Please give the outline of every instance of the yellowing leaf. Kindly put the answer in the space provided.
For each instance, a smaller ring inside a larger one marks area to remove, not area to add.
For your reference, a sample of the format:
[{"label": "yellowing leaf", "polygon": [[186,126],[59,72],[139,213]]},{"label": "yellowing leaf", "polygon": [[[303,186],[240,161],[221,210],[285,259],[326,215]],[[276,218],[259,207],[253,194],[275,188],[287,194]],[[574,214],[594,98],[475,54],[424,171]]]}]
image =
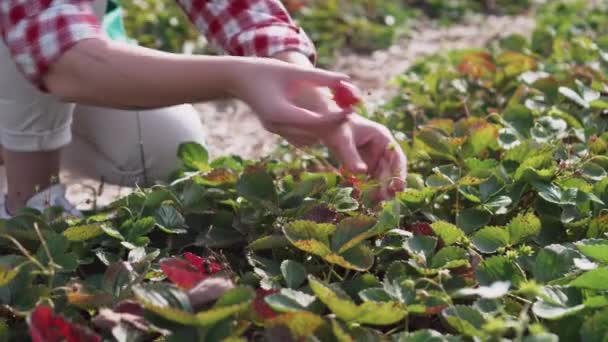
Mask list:
[{"label": "yellowing leaf", "polygon": [[446,245],[450,245],[462,240],[466,239],[465,233],[460,229],[454,225],[444,221],[440,221],[430,224],[435,234],[441,238]]},{"label": "yellowing leaf", "polygon": [[268,322],[267,324],[271,326],[282,325],[288,327],[292,334],[296,339],[301,339],[313,335],[316,330],[324,324],[324,320],[319,316],[307,311],[301,311],[299,312],[295,312],[282,314]]},{"label": "yellowing leaf", "polygon": [[95,238],[104,234],[104,230],[101,227],[101,223],[96,223],[98,224],[93,224],[77,226],[70,227],[63,231],[63,235],[70,241],[86,241]]},{"label": "yellowing leaf", "polygon": [[384,325],[390,325],[398,322],[405,318],[407,314],[406,308],[397,302],[380,302],[366,301],[358,305],[348,298],[340,298],[330,287],[311,276],[309,280],[310,287],[317,296],[321,302],[328,306],[333,313],[338,317],[346,322],[358,323],[383,326]]},{"label": "yellowing leaf", "polygon": [[18,269],[16,268],[9,269],[4,266],[0,266],[0,287],[6,286],[7,285],[16,277],[18,273]]}]

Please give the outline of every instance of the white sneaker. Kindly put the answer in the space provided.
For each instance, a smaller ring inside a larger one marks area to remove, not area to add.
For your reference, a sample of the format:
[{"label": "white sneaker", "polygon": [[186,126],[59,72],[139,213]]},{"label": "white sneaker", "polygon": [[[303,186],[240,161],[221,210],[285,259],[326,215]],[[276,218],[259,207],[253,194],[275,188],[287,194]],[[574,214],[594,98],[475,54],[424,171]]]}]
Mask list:
[{"label": "white sneaker", "polygon": [[[42,211],[49,207],[56,206],[64,208],[64,215],[69,216],[82,217],[82,213],[75,208],[66,198],[66,187],[62,184],[56,184],[36,194],[27,201],[26,206],[32,208]],[[9,219],[13,216],[8,213],[6,206],[6,198],[3,196],[0,206],[0,219]]]}]

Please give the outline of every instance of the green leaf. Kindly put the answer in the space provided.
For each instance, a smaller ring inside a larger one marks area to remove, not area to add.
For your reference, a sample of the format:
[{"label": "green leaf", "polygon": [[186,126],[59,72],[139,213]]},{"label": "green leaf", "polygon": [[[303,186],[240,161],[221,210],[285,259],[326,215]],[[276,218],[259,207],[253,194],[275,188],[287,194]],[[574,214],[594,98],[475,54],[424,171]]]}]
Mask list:
[{"label": "green leaf", "polygon": [[530,138],[530,131],[534,124],[534,120],[533,116],[532,111],[524,106],[520,105],[511,105],[504,111],[502,115],[504,120],[512,126],[522,137],[526,138]]},{"label": "green leaf", "polygon": [[570,283],[571,286],[588,289],[597,290],[608,290],[608,268],[599,268],[584,273]]},{"label": "green leaf", "polygon": [[[127,240],[132,242],[139,238],[148,234],[154,229],[156,222],[155,218],[149,217],[144,217],[128,225],[127,229],[128,229],[125,233]],[[120,230],[125,230],[125,227]]]},{"label": "green leaf", "polygon": [[369,232],[376,222],[373,218],[365,216],[358,216],[344,219],[338,224],[334,235],[331,240],[332,250],[341,253],[345,251],[366,239],[373,233]]},{"label": "green leaf", "polygon": [[480,252],[489,254],[494,253],[500,248],[509,245],[509,234],[506,229],[499,227],[485,227],[474,234],[472,238],[472,243]]},{"label": "green leaf", "polygon": [[66,229],[61,233],[70,241],[86,241],[95,238],[104,234],[104,232],[101,227],[102,223],[97,223],[95,224],[84,225],[78,226],[73,226]]},{"label": "green leaf", "polygon": [[569,88],[565,87],[559,87],[558,91],[559,91],[560,94],[586,109],[590,106],[588,102],[583,99],[580,95],[573,90]]},{"label": "green leaf", "polygon": [[438,251],[432,258],[430,267],[438,269],[443,268],[455,268],[465,266],[469,264],[468,260],[469,256],[466,250],[462,248],[454,246],[447,246]]},{"label": "green leaf", "polygon": [[583,176],[594,181],[600,181],[605,178],[608,174],[604,168],[597,164],[592,162],[587,162],[581,167],[581,171]]},{"label": "green leaf", "polygon": [[573,315],[584,309],[584,305],[581,303],[582,297],[579,290],[572,288],[563,288],[555,286],[548,286],[543,288],[539,300],[535,302],[532,308],[534,314],[542,318],[552,320],[560,319],[567,316]]},{"label": "green leaf", "polygon": [[551,184],[534,181],[530,183],[535,187],[538,192],[539,196],[548,202],[560,205],[577,205],[576,199],[576,195],[577,189],[571,189],[563,190],[555,184]]},{"label": "green leaf", "polygon": [[286,282],[288,287],[294,289],[298,288],[306,279],[307,274],[306,269],[301,263],[291,260],[286,260],[281,263],[281,271],[284,278]]},{"label": "green leaf", "polygon": [[608,341],[608,309],[605,309],[597,312],[591,316],[586,318],[584,322],[580,331],[581,342],[603,342]]},{"label": "green leaf", "polygon": [[397,342],[460,342],[463,340],[459,337],[447,335],[443,335],[435,330],[418,330],[414,332],[407,332],[396,335],[394,341]]},{"label": "green leaf", "polygon": [[355,210],[359,208],[359,202],[352,197],[353,188],[341,188],[334,188],[330,189],[326,192],[322,198],[322,201],[331,205],[335,211],[340,212],[350,212]]},{"label": "green leaf", "polygon": [[384,202],[382,209],[379,214],[376,223],[372,229],[373,235],[372,236],[383,234],[393,229],[399,228],[401,215],[401,206],[400,202],[396,200],[391,200],[393,201]]},{"label": "green leaf", "polygon": [[387,302],[393,300],[393,298],[382,288],[369,288],[359,292],[359,297],[364,301]]},{"label": "green leaf", "polygon": [[509,234],[509,241],[511,245],[514,245],[524,241],[529,238],[538,235],[540,232],[541,227],[541,223],[539,219],[532,213],[528,213],[526,214],[521,214],[512,219],[510,223],[506,227]]},{"label": "green leaf", "polygon": [[298,206],[304,198],[312,196],[317,194],[327,189],[327,182],[326,177],[322,174],[312,174],[307,176],[304,180],[296,184],[292,190],[281,198],[282,205],[285,203],[294,203]]},{"label": "green leaf", "polygon": [[449,325],[455,329],[460,333],[471,337],[475,336],[479,337],[483,336],[482,328],[486,321],[480,312],[476,309],[472,307],[460,305],[456,305],[446,309],[442,312],[442,316],[445,318]]},{"label": "green leaf", "polygon": [[576,247],[586,256],[602,263],[608,263],[608,240],[604,239],[589,239],[587,240],[583,240],[575,243]]},{"label": "green leaf", "polygon": [[237,182],[236,186],[237,194],[253,202],[260,202],[266,206],[276,207],[277,205],[278,197],[272,176],[268,173],[262,170],[256,170],[247,172],[242,175]]},{"label": "green leaf", "polygon": [[241,287],[236,288],[226,291],[209,310],[203,311],[196,314],[192,313],[192,309],[188,297],[184,292],[166,284],[154,284],[144,287],[140,285],[133,286],[133,291],[138,302],[146,309],[170,321],[186,325],[209,327],[235,314],[248,309],[252,302],[255,295],[252,289]]},{"label": "green leaf", "polygon": [[416,257],[421,259],[425,263],[430,260],[435,250],[437,243],[437,238],[428,236],[419,235],[411,238],[406,241],[403,246],[409,254]]},{"label": "green leaf", "polygon": [[106,234],[111,237],[119,240],[124,241],[125,239],[122,234],[118,230],[113,227],[112,227],[107,224],[101,224],[100,227],[104,232]]},{"label": "green leaf", "polygon": [[182,291],[172,286],[158,283],[146,286],[136,285],[132,288],[136,299],[144,308],[168,320],[182,324],[189,325],[196,325],[196,319],[193,313],[191,305],[187,295]]},{"label": "green leaf", "polygon": [[156,223],[159,228],[163,231],[170,234],[183,234],[187,232],[185,228],[186,228],[185,220],[181,213],[179,213],[172,205],[163,204],[156,212],[155,217]]},{"label": "green leaf", "polygon": [[336,226],[331,224],[318,224],[312,221],[294,221],[284,226],[283,231],[288,240],[297,247],[305,251],[316,255],[323,256],[331,253],[329,246],[330,236],[336,231]]},{"label": "green leaf", "polygon": [[247,248],[252,251],[268,250],[269,249],[283,248],[289,246],[290,244],[289,240],[285,236],[275,235],[270,235],[258,239],[250,243]]},{"label": "green leaf", "polygon": [[289,312],[302,311],[307,309],[316,299],[316,297],[303,292],[290,289],[281,289],[280,293],[275,294],[265,297],[265,302],[272,307],[275,311],[282,312]]},{"label": "green leaf", "polygon": [[348,323],[358,323],[383,326],[395,324],[403,319],[407,314],[406,310],[398,302],[380,302],[368,301],[364,302],[360,305],[355,304],[350,298],[341,297],[327,285],[319,281],[313,277],[309,275],[309,285],[320,301],[324,303],[337,317]]},{"label": "green leaf", "polygon": [[518,287],[521,282],[525,280],[525,276],[520,267],[511,260],[503,256],[494,256],[483,261],[478,267],[475,273],[479,284],[484,286],[488,286],[497,281],[509,281],[513,286]]},{"label": "green leaf", "polygon": [[244,287],[238,287],[225,292],[218,300],[211,309],[196,314],[196,324],[205,327],[211,326],[229,317],[241,312],[245,311],[249,308],[255,297],[255,293],[252,289]]},{"label": "green leaf", "polygon": [[446,245],[451,245],[457,242],[462,240],[462,241],[466,240],[466,236],[464,232],[454,225],[444,221],[437,221],[439,222],[434,222],[431,226],[435,234],[441,238]]},{"label": "green leaf", "polygon": [[288,240],[296,247],[309,253],[322,257],[326,261],[350,269],[360,271],[364,271],[372,267],[374,258],[370,248],[363,244],[359,244],[343,253],[337,253],[331,250],[329,246],[329,241],[336,229],[335,225],[327,224],[320,224],[310,221],[294,221],[284,226],[283,231]]},{"label": "green leaf", "polygon": [[345,252],[338,255],[338,254],[333,253],[326,256],[323,258],[328,262],[336,264],[345,268],[354,270],[362,272],[369,270],[373,266],[374,260],[374,256],[372,251],[368,246],[361,244],[350,249]]},{"label": "green leaf", "polygon": [[461,210],[456,218],[456,225],[460,228],[466,233],[471,233],[484,226],[488,224],[491,220],[491,215],[488,211],[480,209],[472,208]]},{"label": "green leaf", "polygon": [[559,336],[549,333],[541,333],[539,334],[527,336],[523,339],[523,342],[559,342]]},{"label": "green leaf", "polygon": [[210,169],[209,164],[208,166],[209,156],[208,151],[201,145],[197,143],[193,142],[186,142],[188,143],[183,143],[178,147],[178,151],[177,156],[181,159],[185,166],[191,169],[201,171],[209,171]]},{"label": "green leaf", "polygon": [[580,258],[581,256],[575,249],[559,244],[554,244],[543,248],[537,255],[533,268],[533,273],[537,282],[545,283],[560,278],[566,275],[574,269],[574,258]]},{"label": "green leaf", "polygon": [[418,189],[408,188],[402,192],[397,195],[398,199],[403,202],[405,206],[410,205],[419,205],[423,203],[428,199],[435,193],[432,189],[428,188]]}]

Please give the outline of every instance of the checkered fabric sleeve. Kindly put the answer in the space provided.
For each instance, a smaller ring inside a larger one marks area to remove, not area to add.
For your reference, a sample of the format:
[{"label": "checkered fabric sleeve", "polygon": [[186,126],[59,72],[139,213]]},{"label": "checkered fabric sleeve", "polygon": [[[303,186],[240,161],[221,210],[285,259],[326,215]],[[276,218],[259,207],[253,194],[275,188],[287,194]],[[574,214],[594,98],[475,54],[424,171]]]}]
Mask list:
[{"label": "checkered fabric sleeve", "polygon": [[100,26],[87,0],[0,0],[0,32],[17,66],[30,81],[42,88],[43,84],[42,78],[54,61],[60,57],[63,53],[77,42],[84,39],[95,37],[101,34]]},{"label": "checkered fabric sleeve", "polygon": [[309,57],[313,63],[316,57],[316,52],[312,43],[305,33],[293,22],[283,4],[278,0],[177,0],[192,21],[206,36],[211,43],[230,55],[269,57],[277,53],[287,51],[298,51]]},{"label": "checkered fabric sleeve", "polygon": [[[80,40],[101,36],[100,25],[91,8],[91,0],[0,0],[0,32],[13,57],[19,68],[28,79],[43,89],[43,77],[53,62]],[[210,42],[231,55],[268,57],[283,51],[299,51],[314,61],[315,57],[314,46],[305,34],[296,26],[279,0],[177,0],[193,22],[206,35]]]}]

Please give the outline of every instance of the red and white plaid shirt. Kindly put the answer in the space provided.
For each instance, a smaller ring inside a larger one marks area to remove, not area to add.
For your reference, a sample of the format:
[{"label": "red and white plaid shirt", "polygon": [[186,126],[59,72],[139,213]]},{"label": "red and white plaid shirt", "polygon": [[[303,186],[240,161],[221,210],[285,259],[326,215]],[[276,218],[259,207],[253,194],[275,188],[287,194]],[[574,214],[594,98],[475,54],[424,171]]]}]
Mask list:
[{"label": "red and white plaid shirt", "polygon": [[[0,0],[0,32],[13,57],[19,68],[28,79],[36,85],[41,86],[43,77],[52,63],[76,43],[81,40],[102,35],[99,23],[91,7],[93,0]],[[176,0],[188,15],[191,20],[212,43],[231,55],[268,57],[279,52],[293,50],[301,52],[313,59],[315,55],[314,46],[305,34],[296,26],[279,0]]]}]

